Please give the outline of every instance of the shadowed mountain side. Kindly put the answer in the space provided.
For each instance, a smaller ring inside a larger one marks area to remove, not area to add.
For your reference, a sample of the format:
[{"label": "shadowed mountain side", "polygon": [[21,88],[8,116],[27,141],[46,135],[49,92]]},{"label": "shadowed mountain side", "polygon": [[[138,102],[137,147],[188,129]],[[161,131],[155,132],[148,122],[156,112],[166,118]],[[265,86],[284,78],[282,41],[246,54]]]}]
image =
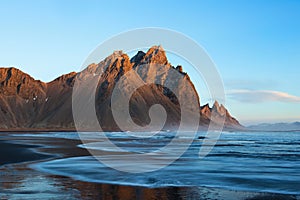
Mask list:
[{"label": "shadowed mountain side", "polygon": [[[215,119],[217,124],[219,119],[225,116],[225,126],[231,128],[240,128],[242,127],[237,120],[232,117],[222,104],[221,106],[216,102],[212,108],[207,105],[200,107],[200,100],[193,84],[187,74],[182,71],[182,66],[174,67],[168,62],[165,52],[161,46],[154,46],[145,53],[140,51],[131,59],[121,51],[117,51],[99,63],[89,65],[86,69],[79,73],[73,72],[59,77],[51,82],[45,83],[34,79],[30,76],[15,68],[0,68],[0,129],[5,130],[14,129],[25,130],[29,129],[46,130],[70,130],[75,129],[72,112],[72,94],[75,82],[82,83],[94,77],[98,82],[96,90],[95,105],[97,116],[102,128],[107,131],[120,130],[119,125],[115,120],[111,107],[112,102],[116,105],[125,104],[118,107],[120,113],[126,112],[126,101],[120,101],[128,99],[130,119],[136,124],[141,126],[145,126],[150,123],[149,109],[152,105],[159,104],[165,108],[167,114],[166,121],[164,128],[169,129],[177,129],[181,119],[183,105],[196,105],[196,107],[190,106],[184,106],[185,111],[189,113],[191,124],[200,112],[201,117],[200,124],[205,127],[209,124],[212,113],[217,113]],[[87,84],[83,91],[86,95],[91,94],[91,87]],[[117,94],[116,98],[112,100],[112,96]],[[91,98],[86,104],[93,102]],[[86,105],[81,105],[84,111]],[[154,119],[160,116],[154,116]],[[120,129],[124,130],[124,126]]]}]

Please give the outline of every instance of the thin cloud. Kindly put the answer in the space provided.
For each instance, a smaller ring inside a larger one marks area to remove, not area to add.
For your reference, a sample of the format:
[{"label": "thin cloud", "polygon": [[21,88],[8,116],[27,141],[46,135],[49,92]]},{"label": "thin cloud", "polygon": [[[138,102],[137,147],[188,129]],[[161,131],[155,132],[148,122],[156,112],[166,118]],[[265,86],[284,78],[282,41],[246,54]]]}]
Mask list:
[{"label": "thin cloud", "polygon": [[300,103],[300,97],[289,94],[284,92],[268,90],[246,90],[242,89],[244,90],[229,90],[226,94],[228,97],[234,100],[242,102],[254,103],[263,102],[285,102],[296,103]]}]

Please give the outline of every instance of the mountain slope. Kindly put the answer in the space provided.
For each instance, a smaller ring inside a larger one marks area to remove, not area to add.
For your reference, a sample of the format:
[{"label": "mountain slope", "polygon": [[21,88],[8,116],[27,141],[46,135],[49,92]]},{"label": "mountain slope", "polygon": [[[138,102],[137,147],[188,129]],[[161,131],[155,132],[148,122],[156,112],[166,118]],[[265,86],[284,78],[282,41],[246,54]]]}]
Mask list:
[{"label": "mountain slope", "polygon": [[244,129],[244,128],[238,121],[238,120],[231,116],[231,115],[227,109],[222,105],[220,105],[216,100],[211,108],[210,108],[208,104],[201,106],[200,110],[201,114],[201,123],[199,124],[207,124],[210,122],[212,113],[215,113],[215,117],[217,122],[223,120],[221,119],[225,116],[224,128],[227,129]]},{"label": "mountain slope", "polygon": [[[61,76],[50,82],[46,83],[36,80],[30,76],[15,68],[0,68],[0,129],[4,130],[11,129],[18,129],[23,130],[27,129],[48,130],[52,130],[75,129],[72,112],[72,93],[74,85],[74,81],[83,81],[91,77],[96,77],[101,73],[97,87],[95,105],[99,122],[104,130],[120,130],[119,125],[115,121],[111,107],[112,98],[113,91],[118,89],[120,97],[115,100],[118,101],[127,98],[130,93],[129,110],[130,116],[135,123],[141,126],[145,126],[150,123],[150,118],[148,114],[149,108],[155,104],[159,104],[163,106],[168,114],[165,128],[177,128],[181,118],[181,111],[180,102],[175,94],[183,94],[185,102],[196,102],[197,106],[197,110],[190,110],[192,120],[192,113],[200,112],[201,116],[200,124],[206,126],[208,125],[211,118],[211,111],[216,112],[220,116],[226,116],[225,126],[238,128],[242,126],[233,118],[225,108],[217,103],[211,108],[206,105],[200,108],[200,100],[192,82],[187,74],[182,71],[182,66],[173,67],[168,61],[164,50],[159,46],[154,46],[145,53],[140,51],[131,59],[121,51],[117,51],[99,63],[89,65],[86,69],[79,73],[74,72]],[[161,85],[172,85],[169,80],[175,80],[174,71],[180,76],[182,80],[173,91]],[[131,95],[130,91],[133,86],[137,88]],[[86,90],[90,90],[87,86]]]}]

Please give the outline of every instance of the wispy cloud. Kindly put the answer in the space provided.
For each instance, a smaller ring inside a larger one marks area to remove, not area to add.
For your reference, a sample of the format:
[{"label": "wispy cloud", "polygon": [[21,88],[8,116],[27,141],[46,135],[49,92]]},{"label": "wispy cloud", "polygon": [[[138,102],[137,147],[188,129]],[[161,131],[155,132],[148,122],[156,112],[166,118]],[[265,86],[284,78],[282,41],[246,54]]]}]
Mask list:
[{"label": "wispy cloud", "polygon": [[287,102],[300,103],[300,97],[289,94],[284,92],[268,90],[249,90],[242,89],[238,90],[230,90],[226,92],[227,97],[237,101],[250,103],[265,102]]}]

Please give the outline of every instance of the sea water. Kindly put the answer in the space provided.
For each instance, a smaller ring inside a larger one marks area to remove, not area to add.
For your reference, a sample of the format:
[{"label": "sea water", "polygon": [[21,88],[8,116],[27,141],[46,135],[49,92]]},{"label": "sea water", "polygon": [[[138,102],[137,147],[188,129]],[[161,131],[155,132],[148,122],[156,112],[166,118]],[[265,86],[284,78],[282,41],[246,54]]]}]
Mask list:
[{"label": "sea water", "polygon": [[[300,194],[300,132],[223,132],[211,152],[204,158],[199,159],[199,151],[203,143],[203,139],[198,139],[199,136],[204,136],[205,132],[199,132],[195,137],[193,142],[185,153],[177,160],[171,164],[161,169],[152,172],[142,173],[129,173],[116,170],[103,164],[92,156],[71,157],[62,159],[53,160],[36,164],[32,166],[35,169],[53,174],[67,176],[76,179],[90,182],[140,186],[153,187],[178,186],[199,186],[216,187],[234,190],[252,191],[259,192],[270,192],[288,194]],[[153,137],[147,138],[134,137],[127,133],[120,133],[113,132],[104,134],[107,138],[121,149],[136,153],[145,153],[158,150],[164,146],[174,138],[177,134],[170,132],[163,132]],[[86,148],[106,152],[111,152],[107,158],[112,160],[117,158],[118,152],[114,149],[108,147],[103,140],[95,141],[99,136],[93,138],[93,133],[85,133],[90,135],[91,141],[79,146],[81,148]],[[49,137],[76,139],[80,139],[77,133],[57,133],[53,134],[45,133],[44,136]],[[119,162],[120,167],[127,163]],[[181,141],[183,145],[185,141],[184,137]],[[27,136],[36,136],[36,134],[30,134]],[[39,137],[44,135],[39,133]]]}]

